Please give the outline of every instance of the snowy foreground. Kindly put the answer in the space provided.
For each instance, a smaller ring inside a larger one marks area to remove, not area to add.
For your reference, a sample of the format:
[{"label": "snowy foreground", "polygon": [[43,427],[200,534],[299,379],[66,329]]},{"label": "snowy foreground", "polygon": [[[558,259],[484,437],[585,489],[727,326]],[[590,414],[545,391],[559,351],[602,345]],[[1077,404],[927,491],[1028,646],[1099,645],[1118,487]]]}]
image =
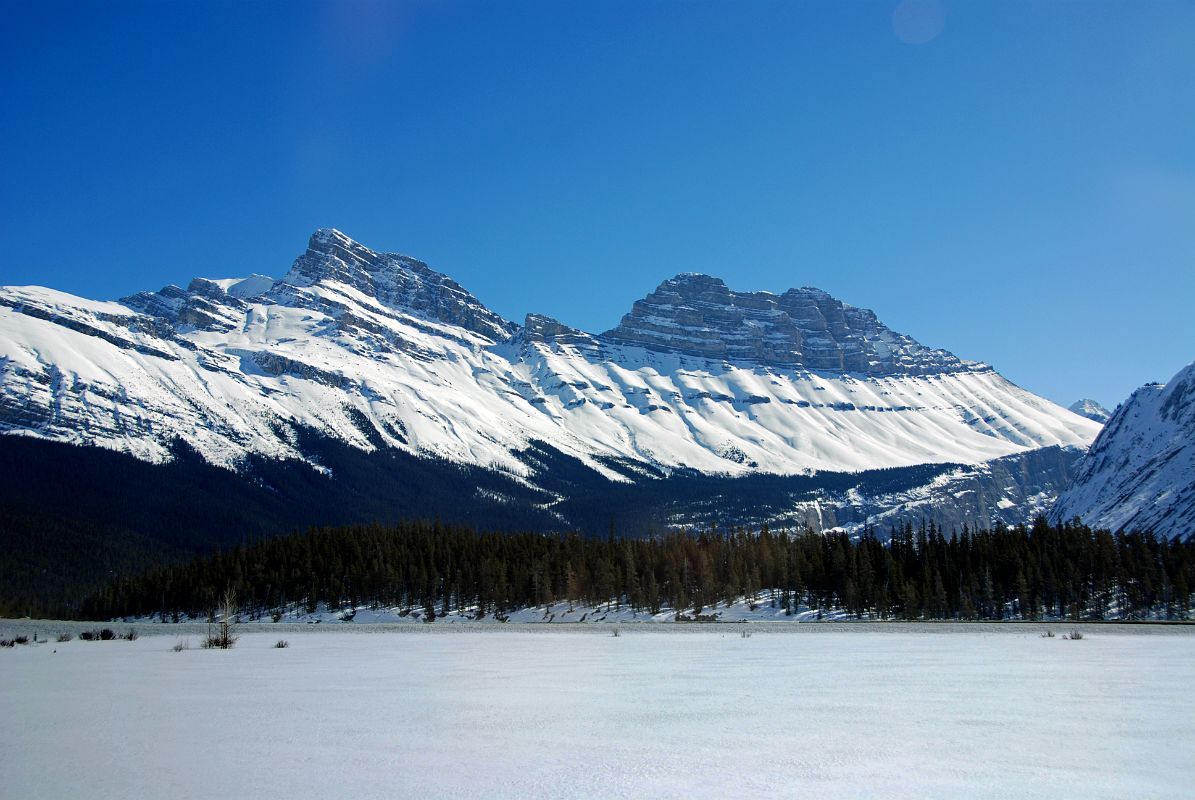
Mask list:
[{"label": "snowy foreground", "polygon": [[[1073,626],[872,624],[656,626],[595,627],[246,625],[234,650],[198,650],[201,626],[142,625],[137,641],[53,642],[58,632],[84,630],[82,623],[0,622],[0,637],[37,633],[51,642],[0,650],[0,770],[5,798],[136,798],[739,797],[867,797],[1161,798],[1188,795],[1195,781],[1195,628],[1086,624],[1081,642],[1061,639]],[[177,641],[189,641],[192,649],[174,652]],[[1059,637],[1039,638],[1047,627]]]}]

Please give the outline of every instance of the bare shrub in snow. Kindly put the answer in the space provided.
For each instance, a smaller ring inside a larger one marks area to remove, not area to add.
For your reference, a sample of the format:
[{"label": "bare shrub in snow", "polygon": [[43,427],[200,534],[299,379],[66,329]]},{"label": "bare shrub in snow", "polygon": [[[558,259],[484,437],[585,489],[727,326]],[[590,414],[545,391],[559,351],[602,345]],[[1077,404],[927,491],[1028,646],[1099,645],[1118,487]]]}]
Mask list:
[{"label": "bare shrub in snow", "polygon": [[204,649],[229,649],[233,647],[238,637],[232,632],[237,616],[234,593],[230,589],[225,592],[224,597],[216,614],[217,621],[215,631],[209,626],[209,631],[202,644]]},{"label": "bare shrub in snow", "polygon": [[278,640],[274,646],[277,649],[284,649],[289,647],[289,642],[286,640]]},{"label": "bare shrub in snow", "polygon": [[189,641],[179,639],[171,649],[175,652],[181,652],[190,649]]},{"label": "bare shrub in snow", "polygon": [[57,637],[57,642],[62,643],[71,641],[73,638],[72,634],[68,633],[60,633]]}]

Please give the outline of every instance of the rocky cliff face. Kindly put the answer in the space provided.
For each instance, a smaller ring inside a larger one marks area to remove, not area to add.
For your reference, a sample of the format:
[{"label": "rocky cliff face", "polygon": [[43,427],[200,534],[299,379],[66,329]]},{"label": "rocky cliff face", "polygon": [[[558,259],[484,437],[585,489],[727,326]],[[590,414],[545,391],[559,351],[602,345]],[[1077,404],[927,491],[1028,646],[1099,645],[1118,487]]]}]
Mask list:
[{"label": "rocky cliff face", "polygon": [[795,368],[874,375],[919,375],[987,369],[985,365],[965,361],[943,350],[932,350],[880,323],[873,312],[847,305],[814,288],[791,289],[780,295],[764,292],[734,292],[720,279],[698,274],[681,274],[662,283],[653,293],[635,303],[618,327],[601,335],[605,341],[710,359],[760,364],[785,369]]},{"label": "rocky cliff face", "polygon": [[1079,517],[1089,525],[1118,530],[1153,530],[1157,535],[1181,539],[1195,535],[1195,362],[1181,370],[1166,384],[1146,384],[1116,410],[1086,455],[1072,484],[1065,490],[1052,511],[1053,518],[1063,520]]},{"label": "rocky cliff face", "polygon": [[574,348],[592,357],[601,358],[607,354],[600,339],[583,331],[568,326],[551,317],[537,314],[527,314],[520,336],[523,342],[534,345],[541,345],[558,350],[562,347]]},{"label": "rocky cliff face", "polygon": [[431,269],[423,262],[401,255],[374,252],[335,229],[320,229],[311,236],[306,252],[296,260],[290,271],[281,281],[282,286],[305,287],[318,283],[335,282],[350,286],[387,307],[409,311],[425,319],[459,327],[498,341],[512,334],[518,327],[491,311],[453,280]]},{"label": "rocky cliff face", "polygon": [[519,328],[491,311],[456,282],[415,259],[400,255],[374,252],[334,229],[320,229],[311,236],[307,249],[280,281],[256,275],[240,280],[194,279],[185,290],[174,285],[124,298],[119,302],[147,315],[164,319],[173,325],[206,331],[231,332],[243,319],[250,300],[282,305],[316,308],[340,319],[349,326],[362,323],[345,303],[330,301],[310,289],[320,285],[347,287],[387,309],[402,312],[419,319],[463,329],[500,342]]}]

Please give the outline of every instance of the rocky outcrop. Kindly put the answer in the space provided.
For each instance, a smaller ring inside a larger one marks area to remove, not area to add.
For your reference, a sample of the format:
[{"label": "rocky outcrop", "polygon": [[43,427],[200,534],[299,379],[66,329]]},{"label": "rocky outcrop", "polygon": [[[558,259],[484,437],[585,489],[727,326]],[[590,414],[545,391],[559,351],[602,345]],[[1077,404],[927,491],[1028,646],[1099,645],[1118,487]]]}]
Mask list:
[{"label": "rocky outcrop", "polygon": [[816,288],[791,289],[780,295],[764,292],[738,292],[730,290],[721,279],[687,272],[666,281],[645,298],[635,302],[630,313],[624,316],[619,326],[601,335],[603,341],[714,360],[752,363],[785,369],[800,368],[821,371],[856,373],[872,376],[933,374],[987,369],[986,365],[965,361],[946,351],[927,348],[910,337],[890,330],[869,310],[849,306]]},{"label": "rocky outcrop", "polygon": [[536,314],[527,314],[521,334],[522,339],[528,343],[552,346],[568,346],[589,354],[598,355],[603,352],[602,342],[596,337],[578,329],[572,328],[548,316]]},{"label": "rocky outcrop", "polygon": [[242,319],[248,307],[244,300],[230,295],[220,282],[202,278],[194,278],[185,290],[171,284],[156,292],[142,292],[121,299],[121,303],[141,313],[165,321],[170,327],[191,330],[226,333],[235,329]]}]

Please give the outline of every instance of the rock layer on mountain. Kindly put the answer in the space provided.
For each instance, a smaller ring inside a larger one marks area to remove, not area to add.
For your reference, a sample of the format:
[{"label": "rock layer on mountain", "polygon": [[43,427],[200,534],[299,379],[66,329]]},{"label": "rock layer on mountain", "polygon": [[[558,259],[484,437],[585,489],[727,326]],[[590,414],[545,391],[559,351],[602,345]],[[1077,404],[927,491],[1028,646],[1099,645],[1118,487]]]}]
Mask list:
[{"label": "rock layer on mountain", "polygon": [[1086,524],[1116,530],[1152,530],[1160,536],[1186,538],[1195,535],[1195,362],[1180,370],[1169,382],[1146,384],[1118,407],[1087,453],[1074,480],[1058,500],[1051,514],[1057,521],[1080,517]]},{"label": "rock layer on mountain", "polygon": [[493,339],[502,339],[514,332],[518,327],[491,311],[450,278],[431,269],[421,261],[397,254],[378,253],[367,248],[334,229],[321,229],[312,235],[306,252],[296,260],[290,271],[280,282],[282,286],[307,287],[323,282],[339,283],[353,288],[384,306],[409,311],[424,319],[456,326]]},{"label": "rock layer on mountain", "polygon": [[873,376],[914,375],[985,370],[987,365],[965,361],[944,350],[933,350],[882,325],[872,311],[850,306],[815,288],[790,289],[779,296],[768,292],[734,292],[721,279],[689,272],[665,281],[647,297],[636,302],[618,326],[601,336],[607,341],[714,360],[746,362],[785,369],[800,368],[825,371],[859,373]]}]

